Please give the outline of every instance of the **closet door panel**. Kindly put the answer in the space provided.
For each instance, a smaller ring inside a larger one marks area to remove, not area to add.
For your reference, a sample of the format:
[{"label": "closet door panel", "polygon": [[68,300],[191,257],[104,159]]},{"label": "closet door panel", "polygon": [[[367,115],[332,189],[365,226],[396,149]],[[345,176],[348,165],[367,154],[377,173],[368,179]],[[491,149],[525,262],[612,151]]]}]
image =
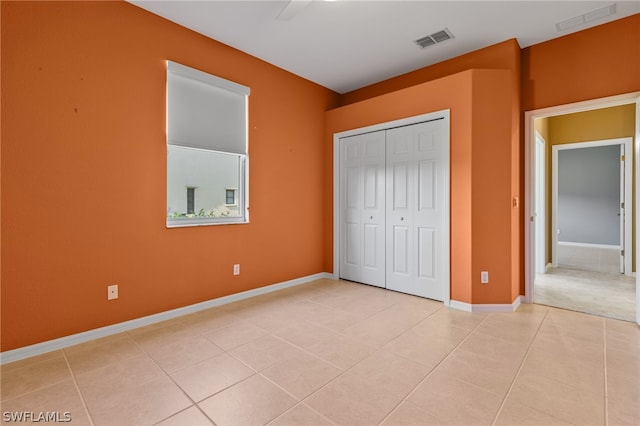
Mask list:
[{"label": "closet door panel", "polygon": [[[395,253],[401,253],[407,258],[400,262],[397,256],[388,260],[387,275],[387,288],[407,293],[439,300],[443,300],[448,280],[448,256],[443,255],[448,246],[443,239],[448,235],[446,216],[448,212],[444,195],[448,160],[448,137],[442,130],[445,123],[443,119],[387,130],[387,167],[394,172],[387,174],[387,191],[392,191],[394,202],[387,205],[387,227],[405,226],[407,230],[406,249],[401,250],[397,247],[389,246],[388,249]],[[396,266],[406,262],[406,273],[400,273]],[[398,173],[401,164],[403,173]]]},{"label": "closet door panel", "polygon": [[417,177],[419,190],[417,196],[419,201],[415,213],[415,225],[419,231],[419,238],[416,255],[416,261],[420,267],[415,279],[415,286],[416,290],[414,294],[438,300],[443,300],[446,288],[449,284],[448,273],[448,233],[448,199],[447,195],[448,153],[449,145],[444,120],[438,120],[419,124],[415,126],[417,151],[415,157],[417,164],[418,173]]},{"label": "closet door panel", "polygon": [[385,132],[381,131],[340,139],[340,146],[340,202],[342,207],[340,229],[340,278],[385,287],[385,234]]},{"label": "closet door panel", "polygon": [[449,282],[448,176],[449,170],[449,119],[436,119],[431,121],[353,136],[340,138],[340,178],[339,269],[341,278],[388,288],[394,290],[442,301],[447,293]]},{"label": "closet door panel", "polygon": [[415,260],[413,256],[416,237],[413,222],[413,212],[416,203],[415,190],[415,162],[412,157],[415,151],[415,140],[411,126],[387,130],[387,197],[390,201],[387,205],[387,265],[386,284],[387,288],[397,291],[413,294],[414,290]]}]

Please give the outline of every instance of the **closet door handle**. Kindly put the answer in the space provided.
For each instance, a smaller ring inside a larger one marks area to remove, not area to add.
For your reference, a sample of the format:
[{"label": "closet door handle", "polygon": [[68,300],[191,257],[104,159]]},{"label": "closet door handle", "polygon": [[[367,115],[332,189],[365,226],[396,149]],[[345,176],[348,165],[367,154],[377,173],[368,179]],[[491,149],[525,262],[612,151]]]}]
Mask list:
[{"label": "closet door handle", "polygon": [[404,217],[401,217],[400,220],[403,221],[404,219]]}]

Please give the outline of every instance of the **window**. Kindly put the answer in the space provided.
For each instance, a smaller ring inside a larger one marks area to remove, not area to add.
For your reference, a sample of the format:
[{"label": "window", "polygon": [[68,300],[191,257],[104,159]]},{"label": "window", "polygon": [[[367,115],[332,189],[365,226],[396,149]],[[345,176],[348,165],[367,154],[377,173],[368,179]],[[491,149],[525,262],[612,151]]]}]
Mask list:
[{"label": "window", "polygon": [[236,189],[226,189],[226,205],[230,206],[235,205],[236,205]]},{"label": "window", "polygon": [[194,214],[195,210],[195,188],[187,188],[187,214]]},{"label": "window", "polygon": [[227,80],[173,62],[167,61],[167,227],[176,227],[248,222],[248,193],[247,116],[249,88]]}]

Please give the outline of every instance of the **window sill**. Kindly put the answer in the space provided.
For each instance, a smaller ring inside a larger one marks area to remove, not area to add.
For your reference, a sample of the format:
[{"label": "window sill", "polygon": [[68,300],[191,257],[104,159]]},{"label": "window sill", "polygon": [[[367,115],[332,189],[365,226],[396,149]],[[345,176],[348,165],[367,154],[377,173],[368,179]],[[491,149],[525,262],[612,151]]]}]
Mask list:
[{"label": "window sill", "polygon": [[223,225],[244,224],[248,224],[249,220],[245,218],[239,217],[234,217],[230,218],[191,218],[169,219],[166,220],[166,227],[169,228],[194,227],[200,226]]}]

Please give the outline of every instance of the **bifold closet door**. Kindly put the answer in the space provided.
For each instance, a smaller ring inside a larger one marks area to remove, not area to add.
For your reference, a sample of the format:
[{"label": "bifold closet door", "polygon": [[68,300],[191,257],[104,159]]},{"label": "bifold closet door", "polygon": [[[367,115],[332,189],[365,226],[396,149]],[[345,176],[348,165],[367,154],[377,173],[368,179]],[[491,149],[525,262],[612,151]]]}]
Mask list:
[{"label": "bifold closet door", "polygon": [[340,228],[340,277],[346,279],[381,287],[385,287],[385,134],[384,130],[340,139],[340,199],[341,213]]},{"label": "bifold closet door", "polygon": [[434,120],[427,122],[386,130],[386,205],[386,237],[387,245],[386,287],[390,289],[442,301],[448,281],[448,234],[447,209],[448,137],[445,120]]}]

